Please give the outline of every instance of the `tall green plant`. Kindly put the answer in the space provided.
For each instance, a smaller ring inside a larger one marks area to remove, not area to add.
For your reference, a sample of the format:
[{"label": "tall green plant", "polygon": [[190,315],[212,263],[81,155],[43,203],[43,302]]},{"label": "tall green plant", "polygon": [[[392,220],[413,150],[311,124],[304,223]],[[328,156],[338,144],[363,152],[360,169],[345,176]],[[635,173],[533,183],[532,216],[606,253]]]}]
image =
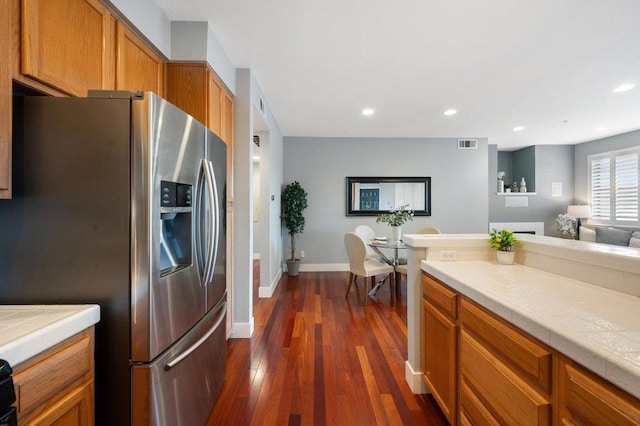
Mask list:
[{"label": "tall green plant", "polygon": [[283,210],[281,217],[286,227],[291,238],[291,261],[295,261],[295,235],[303,232],[305,225],[305,218],[302,212],[308,207],[307,194],[298,181],[294,181],[286,186],[282,193]]}]

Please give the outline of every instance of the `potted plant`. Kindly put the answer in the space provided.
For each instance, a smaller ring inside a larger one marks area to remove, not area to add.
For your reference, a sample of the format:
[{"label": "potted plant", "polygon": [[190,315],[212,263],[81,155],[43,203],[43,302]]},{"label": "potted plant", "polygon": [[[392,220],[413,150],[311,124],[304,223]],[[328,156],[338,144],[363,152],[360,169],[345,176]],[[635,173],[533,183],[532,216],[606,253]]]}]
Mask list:
[{"label": "potted plant", "polygon": [[495,228],[493,228],[490,234],[489,243],[491,247],[497,250],[497,259],[500,264],[512,264],[514,260],[514,253],[512,250],[513,245],[518,241],[513,232],[507,229],[503,229],[499,231]]},{"label": "potted plant", "polygon": [[377,223],[386,223],[392,227],[392,241],[399,241],[401,238],[401,226],[408,221],[412,221],[414,214],[413,210],[408,209],[408,204],[390,210],[389,213],[385,213],[378,216],[376,220]]},{"label": "potted plant", "polygon": [[282,198],[283,208],[281,218],[288,231],[290,237],[291,253],[290,257],[287,261],[287,270],[289,276],[297,276],[300,268],[300,259],[295,257],[295,238],[296,234],[302,233],[305,226],[305,220],[303,212],[308,206],[307,194],[298,181],[294,181],[286,186],[282,193]]}]

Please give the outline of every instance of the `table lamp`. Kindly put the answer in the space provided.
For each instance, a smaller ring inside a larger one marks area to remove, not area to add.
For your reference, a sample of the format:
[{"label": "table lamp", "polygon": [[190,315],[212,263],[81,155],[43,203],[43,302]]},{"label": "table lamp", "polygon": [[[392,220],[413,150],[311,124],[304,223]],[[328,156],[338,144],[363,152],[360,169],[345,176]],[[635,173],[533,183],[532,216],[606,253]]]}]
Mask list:
[{"label": "table lamp", "polygon": [[579,232],[581,224],[580,218],[591,218],[591,210],[589,205],[569,205],[567,210],[567,214],[577,219],[576,230],[576,239],[579,239]]}]

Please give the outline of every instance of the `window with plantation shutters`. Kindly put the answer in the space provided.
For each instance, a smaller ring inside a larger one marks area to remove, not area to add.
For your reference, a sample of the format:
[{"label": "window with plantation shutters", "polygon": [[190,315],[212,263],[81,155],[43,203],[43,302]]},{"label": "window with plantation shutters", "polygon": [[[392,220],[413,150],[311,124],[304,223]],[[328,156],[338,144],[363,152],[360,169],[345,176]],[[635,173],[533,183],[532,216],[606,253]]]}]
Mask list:
[{"label": "window with plantation shutters", "polygon": [[589,156],[589,199],[593,220],[604,224],[635,225],[640,224],[639,206],[640,194],[639,190],[640,176],[640,147],[631,149],[597,154]]},{"label": "window with plantation shutters", "polygon": [[590,161],[591,169],[591,199],[590,201],[592,214],[592,218],[606,221],[610,220],[611,181],[610,176],[610,158],[608,157],[594,158]]}]

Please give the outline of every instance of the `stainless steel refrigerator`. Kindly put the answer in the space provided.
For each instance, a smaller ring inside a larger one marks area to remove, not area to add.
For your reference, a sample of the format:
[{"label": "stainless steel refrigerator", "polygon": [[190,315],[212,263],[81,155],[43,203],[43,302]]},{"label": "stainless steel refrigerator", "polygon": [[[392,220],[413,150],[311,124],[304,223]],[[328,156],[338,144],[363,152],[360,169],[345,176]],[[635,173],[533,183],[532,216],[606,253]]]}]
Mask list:
[{"label": "stainless steel refrigerator", "polygon": [[224,380],[226,365],[226,278],[225,239],[226,145],[214,134],[181,110],[150,92],[97,91],[83,98],[14,97],[13,200],[0,200],[0,304],[95,303],[101,305],[101,319],[96,328],[96,423],[102,424],[204,425]]}]

